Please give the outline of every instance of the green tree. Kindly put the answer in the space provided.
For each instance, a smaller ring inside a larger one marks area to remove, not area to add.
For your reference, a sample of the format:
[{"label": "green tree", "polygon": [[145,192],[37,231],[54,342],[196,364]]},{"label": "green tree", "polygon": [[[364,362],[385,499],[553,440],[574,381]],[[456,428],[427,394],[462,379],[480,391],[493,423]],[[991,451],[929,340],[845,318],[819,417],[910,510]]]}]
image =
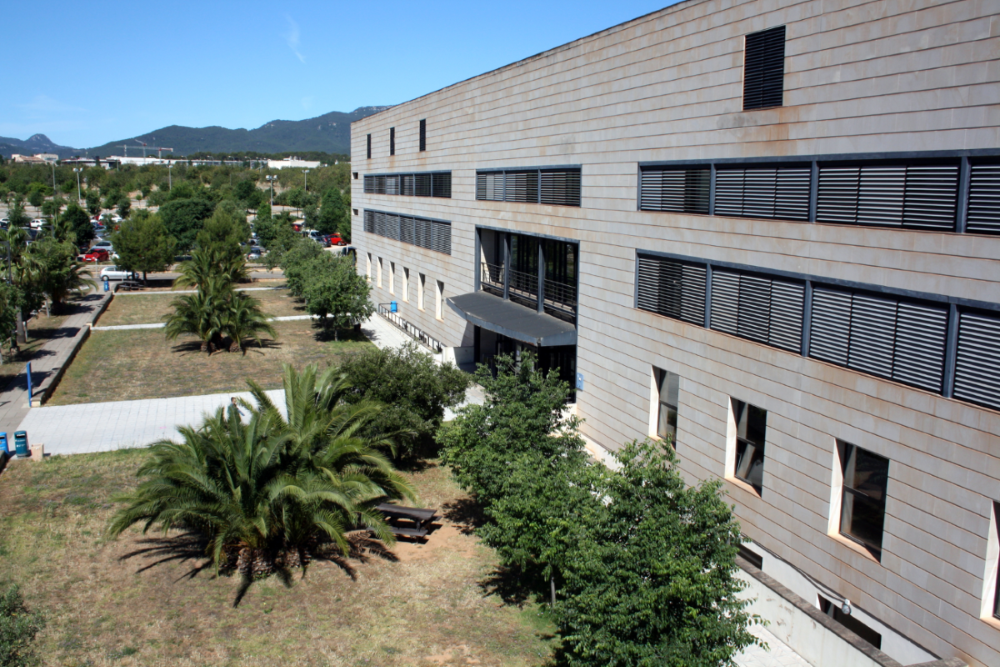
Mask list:
[{"label": "green tree", "polygon": [[95,287],[95,283],[84,265],[77,260],[76,247],[68,241],[62,242],[47,236],[33,243],[24,255],[22,261],[23,268],[40,290],[46,294],[54,307],[58,309],[71,295],[81,293],[85,287]]},{"label": "green tree", "polygon": [[75,203],[71,203],[62,214],[60,218],[63,227],[74,234],[76,243],[81,246],[86,246],[89,242],[95,238],[95,233],[90,219],[85,210]]},{"label": "green tree", "polygon": [[349,226],[349,210],[338,188],[331,188],[324,193],[318,221],[314,227],[323,234],[343,233],[344,228]]},{"label": "green tree", "polygon": [[371,286],[367,280],[356,272],[352,261],[345,257],[332,258],[325,254],[324,261],[318,260],[309,266],[318,272],[306,284],[304,295],[307,311],[318,318],[325,329],[333,331],[335,340],[338,338],[338,330],[366,321],[374,313],[374,307],[369,299]]},{"label": "green tree", "polygon": [[91,216],[96,216],[100,214],[101,210],[101,203],[100,196],[97,190],[91,189],[86,190],[85,200],[87,209]]},{"label": "green tree", "polygon": [[39,664],[40,660],[33,648],[35,638],[45,625],[44,617],[38,612],[33,612],[26,606],[18,586],[13,584],[5,584],[0,591],[0,665],[7,667],[28,667]]},{"label": "green tree", "polygon": [[269,317],[263,312],[259,300],[251,297],[244,292],[234,291],[227,305],[223,322],[222,332],[230,339],[229,352],[245,352],[247,344],[251,340],[263,346],[262,335],[266,334],[272,339],[277,339],[277,332],[269,322]]},{"label": "green tree", "polygon": [[450,363],[438,365],[430,354],[422,352],[412,343],[400,348],[371,348],[360,354],[349,357],[340,367],[354,388],[346,400],[353,403],[372,399],[386,406],[372,423],[379,432],[407,431],[414,435],[402,442],[401,453],[404,457],[430,455],[434,436],[440,427],[447,408],[453,408],[464,399],[470,380],[468,375]]},{"label": "green tree", "polygon": [[350,548],[344,533],[360,525],[391,545],[393,537],[376,505],[387,500],[412,496],[412,491],[388,461],[357,435],[379,406],[345,406],[338,404],[335,370],[318,377],[314,365],[299,374],[286,365],[284,382],[287,422],[259,386],[250,383],[258,406],[243,405],[251,413],[245,423],[236,408],[220,409],[199,428],[182,427],[182,442],[162,441],[150,447],[150,458],[137,472],[143,479],[136,491],[118,498],[127,505],[115,513],[108,530],[115,538],[136,523],[168,529],[181,526],[201,532],[209,541],[209,552],[217,568],[235,567],[247,583],[251,578],[306,565],[311,555],[330,546],[347,555]]},{"label": "green tree", "polygon": [[123,220],[128,218],[131,210],[131,198],[127,195],[122,195],[118,200],[116,204],[118,214]]},{"label": "green tree", "polygon": [[142,272],[144,282],[147,278],[147,273],[164,271],[173,262],[176,243],[169,234],[165,225],[158,214],[151,214],[145,211],[138,211],[135,215],[121,223],[119,231],[113,234],[110,239],[118,256],[117,262],[118,266],[128,271]]},{"label": "green tree", "polygon": [[37,187],[33,187],[39,185],[34,183],[28,194],[28,201],[31,206],[38,208],[44,202],[45,196],[44,192],[42,188]]},{"label": "green tree", "polygon": [[676,466],[676,457],[669,443],[630,443],[616,454],[621,469],[608,473],[606,486],[601,492],[606,500],[603,515],[590,538],[579,543],[575,556],[566,563],[566,591],[558,612],[565,665],[619,665],[683,667],[713,667],[735,664],[733,657],[748,646],[760,642],[747,630],[760,619],[745,612],[750,601],[738,597],[745,584],[737,577],[736,553],[741,540],[739,527],[721,493],[719,479],[688,488]]},{"label": "green tree", "polygon": [[123,196],[121,192],[118,188],[114,187],[108,190],[104,198],[103,205],[103,209],[115,209],[118,205],[120,200]]},{"label": "green tree", "polygon": [[202,249],[208,249],[215,253],[221,260],[234,260],[243,254],[242,245],[250,239],[250,229],[244,218],[233,214],[221,203],[196,236],[197,246]]},{"label": "green tree", "polygon": [[[22,296],[19,289],[14,285],[6,282],[0,281],[0,341],[5,343],[14,336],[20,304],[22,300]],[[0,363],[2,363],[2,357],[0,357]]]},{"label": "green tree", "polygon": [[280,256],[280,265],[283,270],[290,293],[297,298],[304,298],[307,284],[322,270],[317,266],[321,260],[330,261],[331,257],[315,242],[305,239],[300,236],[286,252],[280,254],[280,249],[274,249]]},{"label": "green tree", "polygon": [[24,213],[23,201],[21,197],[17,195],[10,206],[8,212],[9,228],[26,227],[30,224],[30,218]]},{"label": "green tree", "polygon": [[198,232],[202,228],[204,221],[211,217],[214,208],[208,200],[199,198],[197,199],[172,199],[160,207],[159,213],[170,235],[176,239],[179,252],[187,252],[193,246]]}]

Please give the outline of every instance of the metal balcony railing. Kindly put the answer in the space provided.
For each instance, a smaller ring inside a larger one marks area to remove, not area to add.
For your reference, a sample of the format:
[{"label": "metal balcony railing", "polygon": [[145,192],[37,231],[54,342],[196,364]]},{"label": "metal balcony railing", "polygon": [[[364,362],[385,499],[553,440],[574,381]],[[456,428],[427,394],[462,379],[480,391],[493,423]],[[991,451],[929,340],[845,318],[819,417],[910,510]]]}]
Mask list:
[{"label": "metal balcony railing", "polygon": [[[547,279],[544,284],[544,312],[570,322],[574,321],[577,307],[577,291],[575,286]],[[509,276],[508,299],[530,308],[538,308],[538,281],[537,274],[510,270]],[[481,262],[480,286],[482,290],[503,297],[505,288],[506,277],[503,265]]]},{"label": "metal balcony railing", "polygon": [[497,295],[502,297],[504,292],[504,283],[503,266],[498,264],[493,264],[481,262],[481,274],[480,283],[483,290]]}]

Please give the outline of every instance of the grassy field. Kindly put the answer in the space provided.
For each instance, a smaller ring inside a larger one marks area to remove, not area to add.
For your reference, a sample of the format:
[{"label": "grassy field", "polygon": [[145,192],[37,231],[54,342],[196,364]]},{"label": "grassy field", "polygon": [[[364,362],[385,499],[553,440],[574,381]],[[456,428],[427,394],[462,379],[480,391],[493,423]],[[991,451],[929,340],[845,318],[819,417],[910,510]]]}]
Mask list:
[{"label": "grassy field", "polygon": [[[79,352],[46,405],[56,405],[210,394],[246,389],[245,378],[252,378],[266,388],[281,388],[282,363],[289,363],[298,368],[314,362],[322,368],[337,363],[343,356],[356,353],[372,345],[363,335],[341,332],[340,341],[327,340],[309,319],[274,323],[279,339],[263,348],[250,347],[245,354],[218,352],[210,356],[200,351],[198,342],[167,340],[162,329],[111,331],[94,331]],[[140,297],[122,297],[123,301]]]},{"label": "grassy field", "polygon": [[458,665],[515,666],[544,664],[553,649],[550,625],[534,604],[522,608],[506,605],[483,589],[496,564],[492,551],[480,545],[460,519],[462,496],[445,469],[433,465],[411,476],[424,506],[438,508],[446,517],[424,545],[397,543],[388,558],[374,556],[347,561],[345,568],[328,561],[313,562],[304,578],[297,575],[288,589],[276,578],[256,582],[235,609],[236,577],[216,577],[200,553],[185,547],[177,537],[129,532],[116,541],[107,542],[103,531],[113,510],[112,495],[135,485],[134,472],[146,454],[142,449],[55,458],[40,463],[13,462],[0,480],[0,554],[5,568],[1,576],[19,582],[29,605],[44,612],[49,622],[38,641],[44,664],[65,666],[200,665],[315,665],[428,667]]},{"label": "grassy field", "polygon": [[[165,317],[172,311],[170,304],[176,296],[167,291],[154,293],[124,293],[116,295],[95,326],[113,326],[164,322]],[[247,292],[254,298],[258,299],[265,313],[277,317],[307,314],[302,304],[290,298],[287,291],[283,290]]]}]

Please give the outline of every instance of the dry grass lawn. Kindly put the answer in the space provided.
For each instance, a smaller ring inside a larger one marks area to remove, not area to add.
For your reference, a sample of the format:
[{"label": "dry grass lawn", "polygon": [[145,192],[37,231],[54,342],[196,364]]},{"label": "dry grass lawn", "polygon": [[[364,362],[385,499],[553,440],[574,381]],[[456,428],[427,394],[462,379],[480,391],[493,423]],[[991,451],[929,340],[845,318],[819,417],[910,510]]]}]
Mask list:
[{"label": "dry grass lawn", "polygon": [[[97,322],[97,327],[155,323],[163,322],[165,318],[172,310],[170,304],[176,296],[167,291],[153,293],[145,292],[123,293],[116,294],[109,306]],[[261,302],[261,306],[266,314],[276,317],[307,314],[302,304],[291,298],[286,290],[256,291],[246,292]]]},{"label": "dry grass lawn", "polygon": [[[144,449],[109,453],[51,458],[42,463],[14,462],[0,478],[0,551],[6,577],[20,583],[28,604],[44,612],[49,623],[37,641],[45,665],[83,666],[306,665],[432,667],[449,665],[516,666],[544,664],[552,650],[551,627],[535,605],[522,608],[505,605],[483,588],[496,563],[492,551],[480,545],[463,524],[445,519],[423,546],[398,543],[390,560],[379,557],[348,561],[346,570],[329,561],[314,562],[303,579],[298,573],[288,589],[275,577],[253,584],[237,608],[233,606],[237,578],[216,578],[199,553],[186,552],[170,539],[167,551],[143,551],[164,544],[162,534],[142,536],[136,529],[109,543],[103,533],[113,509],[112,495],[135,486],[134,472],[145,456]],[[452,516],[462,497],[446,470],[433,465],[411,476],[424,504]]]},{"label": "dry grass lawn", "polygon": [[[221,352],[210,355],[200,352],[198,342],[188,340],[168,341],[162,329],[110,331],[94,331],[79,352],[46,405],[56,405],[210,394],[246,389],[245,379],[252,378],[265,388],[280,388],[283,362],[300,368],[314,362],[322,368],[335,364],[345,355],[357,353],[372,344],[362,335],[341,332],[341,341],[326,340],[310,320],[274,323],[279,339],[263,348],[250,347],[245,354]],[[140,297],[122,297],[123,301]]]}]

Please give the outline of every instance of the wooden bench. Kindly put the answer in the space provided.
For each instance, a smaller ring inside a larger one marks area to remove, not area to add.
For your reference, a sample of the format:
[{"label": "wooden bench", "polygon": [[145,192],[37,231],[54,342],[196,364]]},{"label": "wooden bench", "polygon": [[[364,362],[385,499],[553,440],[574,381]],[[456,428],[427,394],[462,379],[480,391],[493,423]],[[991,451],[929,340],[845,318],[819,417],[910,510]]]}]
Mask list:
[{"label": "wooden bench", "polygon": [[[428,534],[428,527],[437,517],[436,510],[406,507],[387,503],[383,503],[376,507],[389,521],[389,526],[394,535],[410,537],[423,538]],[[397,521],[405,521],[412,525],[396,525]]]}]

